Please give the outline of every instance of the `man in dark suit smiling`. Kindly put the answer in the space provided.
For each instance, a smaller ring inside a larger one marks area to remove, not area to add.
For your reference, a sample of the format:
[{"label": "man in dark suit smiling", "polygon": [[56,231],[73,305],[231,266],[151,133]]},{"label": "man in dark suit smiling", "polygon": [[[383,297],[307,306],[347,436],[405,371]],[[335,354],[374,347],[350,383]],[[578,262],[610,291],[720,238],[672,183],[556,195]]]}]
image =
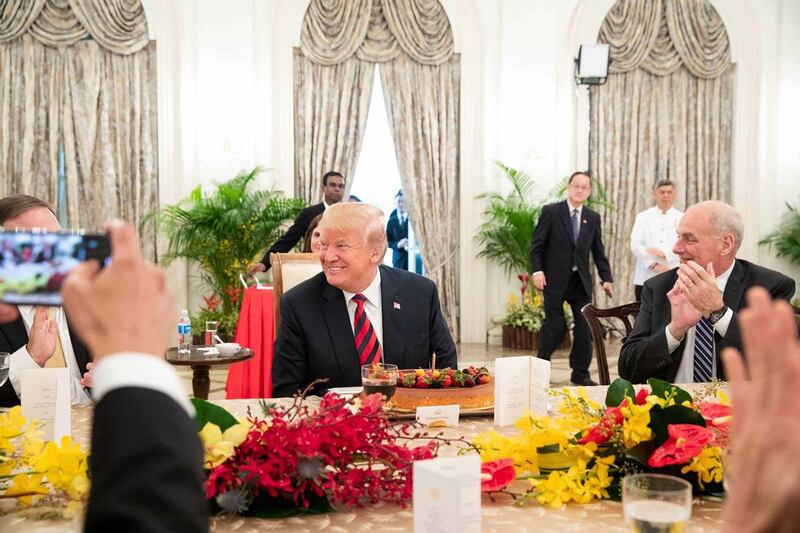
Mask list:
[{"label": "man in dark suit smiling", "polygon": [[455,367],[457,363],[455,346],[440,309],[436,285],[427,278],[381,265],[387,246],[383,213],[374,206],[357,203],[342,203],[327,208],[319,226],[323,272],[293,288],[283,295],[280,304],[281,322],[276,341],[273,368],[273,397],[289,396],[318,379],[329,379],[324,385],[315,387],[314,392],[319,394],[329,387],[361,385],[360,365],[379,361],[395,364],[400,368],[430,367],[432,354],[436,352],[438,368]]},{"label": "man in dark suit smiling", "polygon": [[569,302],[575,322],[573,343],[570,355],[571,382],[580,385],[597,385],[590,379],[591,341],[588,327],[581,313],[582,307],[591,301],[592,290],[591,275],[589,268],[589,252],[593,257],[601,280],[602,288],[609,296],[613,296],[613,280],[601,238],[601,226],[599,214],[583,205],[591,193],[591,179],[586,172],[576,172],[568,179],[567,200],[544,206],[534,231],[531,246],[530,257],[535,287],[544,293],[545,319],[540,332],[540,358],[550,360],[551,354],[562,342],[566,329],[563,301]]},{"label": "man in dark suit smiling", "polygon": [[743,351],[738,318],[739,311],[746,306],[745,291],[752,286],[760,286],[767,290],[771,298],[790,301],[795,291],[795,282],[788,276],[735,257],[744,236],[742,218],[730,205],[717,201],[706,201],[691,206],[680,219],[673,251],[681,259],[678,267],[653,277],[643,284],[641,308],[632,331],[622,347],[618,364],[620,376],[634,382],[643,382],[652,377],[676,383],[707,382],[716,377],[723,379],[725,374],[720,353],[727,346]]}]

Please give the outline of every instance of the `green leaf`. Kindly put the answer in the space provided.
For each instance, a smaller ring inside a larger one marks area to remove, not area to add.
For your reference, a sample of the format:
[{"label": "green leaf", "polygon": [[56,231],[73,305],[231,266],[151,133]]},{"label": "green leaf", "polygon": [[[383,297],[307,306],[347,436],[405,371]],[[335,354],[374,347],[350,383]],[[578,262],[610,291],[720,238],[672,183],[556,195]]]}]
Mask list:
[{"label": "green leaf", "polygon": [[705,421],[700,413],[688,407],[680,405],[675,405],[665,408],[655,405],[650,412],[650,422],[649,426],[653,434],[653,443],[655,447],[661,446],[668,438],[668,425],[673,424],[691,424],[706,427]]},{"label": "green leaf", "polygon": [[649,378],[648,383],[652,390],[652,394],[666,400],[671,393],[675,399],[675,403],[679,405],[684,403],[686,401],[691,402],[693,397],[686,391],[668,382],[654,378]]},{"label": "green leaf", "polygon": [[621,378],[617,378],[608,388],[606,399],[606,407],[618,407],[627,396],[632,400],[635,400],[635,391],[633,385],[629,382]]},{"label": "green leaf", "polygon": [[208,401],[192,397],[191,401],[195,408],[196,412],[195,420],[199,431],[209,422],[218,426],[222,432],[239,423],[238,420],[223,408]]}]

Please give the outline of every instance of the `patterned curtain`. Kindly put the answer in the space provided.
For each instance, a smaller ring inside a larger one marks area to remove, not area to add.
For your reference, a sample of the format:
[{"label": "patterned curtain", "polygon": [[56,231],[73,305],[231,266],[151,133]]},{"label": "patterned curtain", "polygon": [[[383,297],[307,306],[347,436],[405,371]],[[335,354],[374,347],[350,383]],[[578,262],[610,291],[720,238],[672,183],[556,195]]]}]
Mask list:
[{"label": "patterned curtain", "polygon": [[[322,168],[340,168],[352,177],[366,124],[366,107],[369,102],[372,77],[363,74],[364,65],[378,63],[404,191],[409,209],[409,219],[416,232],[428,275],[437,285],[443,312],[453,334],[458,339],[458,193],[460,61],[454,50],[452,31],[445,12],[438,0],[312,0],[304,21],[300,47],[295,56],[295,153],[297,190],[308,200],[318,194]],[[334,73],[334,69],[352,72],[349,77]],[[310,117],[319,117],[324,123],[314,124]],[[351,146],[340,146],[344,139],[351,139]],[[347,162],[335,167],[338,158]]]},{"label": "patterned curtain", "polygon": [[[97,229],[110,217],[120,217],[138,224],[143,215],[158,206],[156,78],[156,47],[148,39],[147,26],[140,0],[19,0],[11,3],[0,2],[0,102],[3,110],[0,129],[0,196],[16,193],[32,194],[56,206],[58,199],[58,155],[60,145],[64,146],[67,193],[67,211],[71,225]],[[151,257],[155,254],[155,234],[143,235],[144,252]]]},{"label": "patterned curtain", "polygon": [[676,206],[680,209],[702,200],[715,199],[728,201],[730,197],[733,71],[727,35],[722,20],[707,0],[619,0],[608,13],[601,27],[598,41],[610,44],[612,61],[607,84],[590,88],[590,169],[593,176],[605,189],[611,207],[603,210],[605,245],[617,286],[615,301],[620,303],[634,300],[632,279],[635,260],[630,250],[629,239],[636,213],[652,205],[651,190],[657,179],[671,179],[677,186]]}]

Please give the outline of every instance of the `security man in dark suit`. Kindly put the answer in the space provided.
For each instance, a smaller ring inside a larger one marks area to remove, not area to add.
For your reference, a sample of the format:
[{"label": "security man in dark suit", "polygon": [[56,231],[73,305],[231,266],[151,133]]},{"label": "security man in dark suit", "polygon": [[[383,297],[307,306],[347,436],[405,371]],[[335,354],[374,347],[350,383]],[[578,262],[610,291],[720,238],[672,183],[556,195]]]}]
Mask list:
[{"label": "security man in dark suit", "polygon": [[323,202],[307,207],[300,213],[286,233],[273,244],[270,249],[266,251],[261,261],[250,266],[248,270],[249,275],[258,272],[264,272],[270,269],[270,253],[281,253],[289,252],[305,235],[312,220],[324,212],[327,207],[342,201],[346,186],[346,180],[340,172],[330,171],[323,176]]},{"label": "security man in dark suit", "polygon": [[409,255],[408,248],[409,241],[408,236],[408,215],[406,209],[404,196],[402,190],[399,190],[395,197],[397,207],[390,215],[386,229],[388,245],[393,251],[392,267],[404,270],[408,270],[408,259]]},{"label": "security man in dark suit", "polygon": [[563,301],[569,302],[574,320],[574,338],[570,356],[571,382],[580,385],[597,385],[589,376],[589,366],[591,358],[591,340],[588,327],[581,313],[582,307],[591,301],[592,290],[591,275],[589,268],[589,252],[593,256],[601,281],[602,288],[608,296],[613,296],[613,280],[601,237],[601,224],[599,214],[583,205],[591,194],[591,178],[586,172],[576,172],[568,179],[567,200],[547,205],[543,207],[532,237],[530,257],[535,287],[544,293],[545,319],[540,332],[540,358],[550,360],[551,354],[562,342],[566,329]]}]

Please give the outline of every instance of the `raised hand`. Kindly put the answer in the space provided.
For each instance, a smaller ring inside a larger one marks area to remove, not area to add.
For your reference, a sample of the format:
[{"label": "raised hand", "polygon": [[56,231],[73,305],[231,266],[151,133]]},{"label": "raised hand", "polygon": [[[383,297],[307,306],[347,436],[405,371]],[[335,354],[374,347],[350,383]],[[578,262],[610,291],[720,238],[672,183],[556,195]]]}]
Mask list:
[{"label": "raised hand", "polygon": [[771,303],[768,291],[756,286],[747,292],[748,307],[739,313],[739,324],[748,361],[747,370],[739,353],[733,349],[726,349],[722,355],[732,394],[733,408],[733,453],[726,463],[726,476],[730,476],[731,484],[726,503],[726,530],[735,532],[792,531],[800,519],[800,508],[797,488],[800,480],[800,412],[797,408],[800,402],[800,346],[797,339],[797,326],[791,307],[783,299]]},{"label": "raised hand", "polygon": [[28,334],[29,340],[26,348],[31,357],[38,365],[43,367],[48,360],[52,357],[55,351],[57,336],[57,322],[49,317],[49,309],[46,307],[36,307],[32,324]]},{"label": "raised hand", "polygon": [[671,307],[671,321],[669,325],[670,334],[676,339],[682,339],[688,329],[692,327],[701,319],[702,315],[689,301],[684,293],[680,278],[667,294]]},{"label": "raised hand", "polygon": [[708,317],[710,313],[724,307],[723,295],[716,284],[716,277],[712,262],[704,268],[694,261],[689,261],[680,265],[677,272],[679,281],[682,285],[682,289],[687,299],[703,316]]}]

